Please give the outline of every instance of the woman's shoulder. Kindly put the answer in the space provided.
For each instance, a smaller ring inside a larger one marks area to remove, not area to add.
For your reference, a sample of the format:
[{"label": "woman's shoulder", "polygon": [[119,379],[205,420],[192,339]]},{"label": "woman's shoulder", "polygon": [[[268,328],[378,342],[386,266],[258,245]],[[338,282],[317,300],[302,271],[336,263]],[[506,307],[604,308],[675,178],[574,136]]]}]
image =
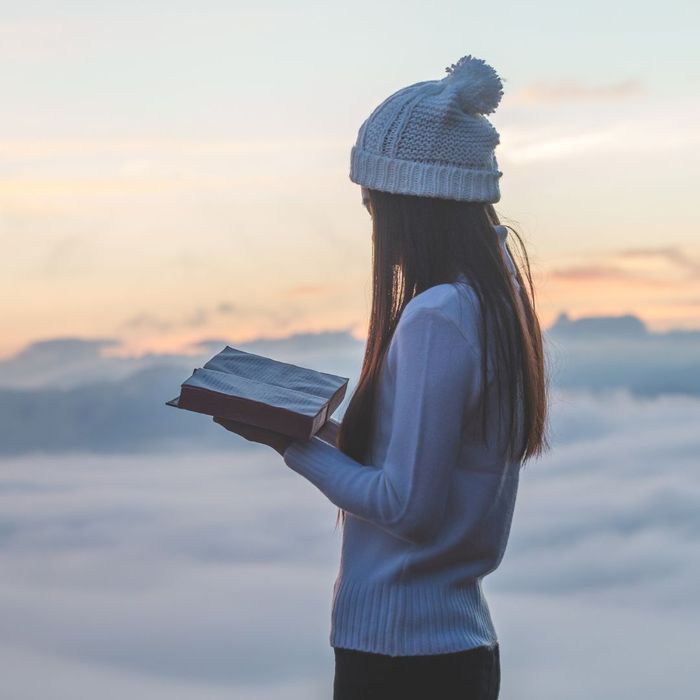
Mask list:
[{"label": "woman's shoulder", "polygon": [[435,320],[436,314],[441,321],[454,324],[459,330],[464,338],[476,352],[479,352],[480,324],[480,306],[476,292],[472,286],[464,282],[457,282],[434,285],[413,297],[405,306],[398,323],[397,331],[400,335],[403,329],[415,329],[428,320]]},{"label": "woman's shoulder", "polygon": [[452,283],[443,283],[435,285],[421,292],[412,298],[406,305],[402,314],[402,318],[407,318],[418,312],[434,311],[441,314],[463,326],[469,319],[476,320],[479,313],[479,301],[476,291],[471,284],[465,281],[459,281]]}]

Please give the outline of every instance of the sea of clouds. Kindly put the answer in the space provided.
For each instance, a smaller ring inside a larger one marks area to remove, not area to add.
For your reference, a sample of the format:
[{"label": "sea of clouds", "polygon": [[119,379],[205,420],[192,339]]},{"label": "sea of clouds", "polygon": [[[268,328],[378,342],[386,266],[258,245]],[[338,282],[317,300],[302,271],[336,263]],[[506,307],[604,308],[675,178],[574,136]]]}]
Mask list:
[{"label": "sea of clouds", "polygon": [[[13,422],[17,436],[4,426],[0,469],[0,696],[20,700],[142,697],[146,700],[288,698],[309,700],[330,698],[334,658],[328,642],[331,592],[339,561],[340,531],[334,530],[336,509],[315,487],[287,467],[275,451],[233,435],[202,417],[162,405],[198,363],[191,358],[151,356],[125,370],[122,360],[106,360],[82,341],[69,341],[83,356],[84,376],[65,342],[52,341],[65,356],[34,383],[26,359],[33,352],[51,357],[51,342],[0,363],[0,414]],[[675,699],[693,697],[700,682],[697,656],[700,507],[700,401],[690,376],[687,391],[677,384],[678,364],[669,362],[666,392],[619,381],[605,387],[576,374],[571,352],[599,348],[600,334],[577,335],[565,327],[551,334],[558,357],[552,394],[551,453],[524,466],[510,541],[502,566],[483,581],[500,640],[503,700]],[[253,351],[355,377],[362,347],[352,339],[323,334],[249,346]],[[694,373],[692,339],[670,335],[663,342],[685,344],[674,350]],[[603,339],[619,349],[637,347],[648,342],[606,330]],[[594,379],[606,371],[605,354],[599,352],[600,372],[589,361],[586,370]],[[226,344],[214,341],[202,348],[204,360]],[[52,411],[56,424],[48,440],[36,435],[50,423]],[[90,419],[101,440],[80,426]],[[172,432],[172,421],[181,426],[179,440]],[[106,402],[99,417],[88,414]]]}]

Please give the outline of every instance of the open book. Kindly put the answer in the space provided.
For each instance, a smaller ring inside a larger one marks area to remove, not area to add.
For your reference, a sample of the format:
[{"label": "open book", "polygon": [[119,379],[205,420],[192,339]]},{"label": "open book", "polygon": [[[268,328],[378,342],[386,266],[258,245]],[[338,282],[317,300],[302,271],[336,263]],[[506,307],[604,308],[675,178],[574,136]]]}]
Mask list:
[{"label": "open book", "polygon": [[[206,362],[202,368],[196,368],[191,376],[181,384],[179,396],[165,403],[170,406],[229,419],[279,432],[300,439],[308,439],[320,431],[344,398],[349,378],[322,372],[236,349],[228,346]],[[338,431],[327,426],[323,432],[324,438]]]}]

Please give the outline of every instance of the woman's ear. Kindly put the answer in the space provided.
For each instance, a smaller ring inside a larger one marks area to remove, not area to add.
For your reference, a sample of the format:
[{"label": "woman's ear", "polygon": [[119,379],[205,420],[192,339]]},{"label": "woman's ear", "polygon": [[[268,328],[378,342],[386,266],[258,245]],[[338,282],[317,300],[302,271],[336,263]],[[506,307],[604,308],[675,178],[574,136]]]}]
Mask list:
[{"label": "woman's ear", "polygon": [[372,216],[371,205],[371,201],[370,197],[369,190],[362,185],[361,190],[362,204]]},{"label": "woman's ear", "polygon": [[500,222],[494,206],[492,203],[485,203],[485,209],[487,216],[490,221],[492,225],[498,225]]}]

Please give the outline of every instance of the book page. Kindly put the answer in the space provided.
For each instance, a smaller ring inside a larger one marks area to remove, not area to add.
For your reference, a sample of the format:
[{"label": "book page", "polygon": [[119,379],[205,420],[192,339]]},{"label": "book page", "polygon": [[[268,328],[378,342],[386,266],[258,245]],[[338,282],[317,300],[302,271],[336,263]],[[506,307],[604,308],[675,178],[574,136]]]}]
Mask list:
[{"label": "book page", "polygon": [[210,369],[199,368],[194,371],[193,375],[182,384],[183,387],[188,386],[195,387],[218,393],[250,400],[285,409],[304,415],[314,416],[328,403],[325,398],[308,394],[277,386],[263,383],[228,373]]},{"label": "book page", "polygon": [[226,348],[207,362],[203,368],[237,375],[242,378],[256,381],[264,384],[277,386],[323,398],[328,401],[347,380],[346,378],[282,362],[258,355],[241,351],[226,345]]}]

